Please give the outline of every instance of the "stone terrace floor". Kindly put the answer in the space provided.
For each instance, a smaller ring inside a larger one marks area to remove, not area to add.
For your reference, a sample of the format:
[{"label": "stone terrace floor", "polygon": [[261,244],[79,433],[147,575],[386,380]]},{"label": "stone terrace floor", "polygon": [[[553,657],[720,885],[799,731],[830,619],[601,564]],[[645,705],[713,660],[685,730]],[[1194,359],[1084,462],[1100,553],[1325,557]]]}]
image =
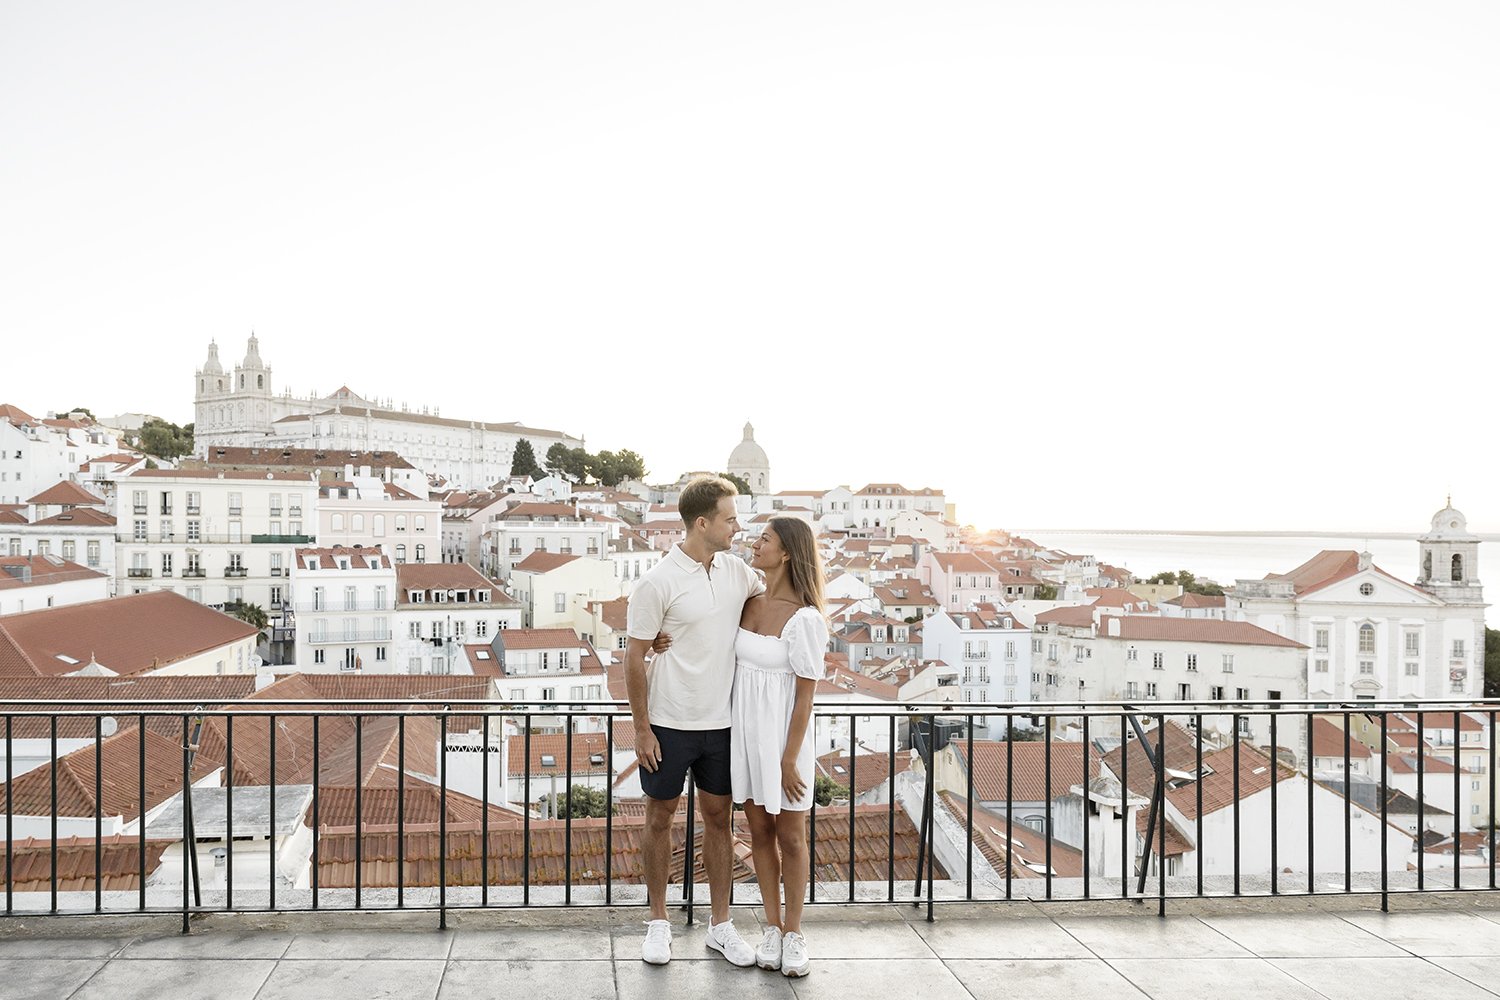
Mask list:
[{"label": "stone terrace floor", "polygon": [[[437,930],[434,914],[242,915],[198,918],[191,936],[180,935],[178,917],[82,918],[17,917],[0,920],[0,995],[10,1000],[172,1000],[197,996],[219,1000],[322,1000],[329,997],[464,1000],[565,997],[569,1000],[760,998],[1050,998],[1333,998],[1337,1000],[1457,999],[1500,996],[1500,893],[1393,898],[1389,915],[1364,898],[1304,900],[1206,900],[1175,902],[1163,921],[1151,903],[959,905],[941,907],[933,924],[909,906],[818,907],[804,922],[815,965],[811,977],[794,981],[756,969],[734,969],[704,947],[702,923],[686,929],[677,918],[673,963],[662,969],[640,963],[641,910],[602,910],[454,913],[448,931]],[[760,938],[756,912],[739,907],[735,922],[752,944]]]}]

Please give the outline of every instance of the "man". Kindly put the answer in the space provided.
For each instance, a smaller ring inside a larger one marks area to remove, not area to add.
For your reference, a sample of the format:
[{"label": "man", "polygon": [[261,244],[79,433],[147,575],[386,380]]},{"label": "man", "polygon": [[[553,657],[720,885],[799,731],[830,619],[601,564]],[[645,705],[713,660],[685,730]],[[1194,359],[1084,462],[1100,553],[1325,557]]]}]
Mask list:
[{"label": "man", "polygon": [[[631,596],[628,609],[627,687],[633,718],[642,787],[646,797],[646,826],[643,858],[650,910],[642,956],[647,963],[662,965],[671,959],[671,928],[665,900],[670,865],[672,824],[688,770],[692,770],[703,827],[704,866],[709,879],[712,916],[705,942],[737,967],[754,965],[754,950],[734,929],[729,916],[731,869],[730,701],[735,665],[734,645],[744,602],[765,589],[754,571],[727,552],[740,528],[736,514],[734,485],[719,477],[701,477],[688,484],[679,498],[679,512],[686,526],[686,538],[643,578]],[[647,666],[646,655],[659,631],[671,634],[674,643]]]}]

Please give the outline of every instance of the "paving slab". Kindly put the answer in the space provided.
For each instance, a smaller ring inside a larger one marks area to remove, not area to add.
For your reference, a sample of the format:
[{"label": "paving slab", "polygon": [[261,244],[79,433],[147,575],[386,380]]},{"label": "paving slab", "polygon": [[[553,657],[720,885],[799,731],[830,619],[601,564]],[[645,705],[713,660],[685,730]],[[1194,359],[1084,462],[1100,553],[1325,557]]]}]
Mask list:
[{"label": "paving slab", "polygon": [[230,960],[198,959],[187,961],[172,959],[112,960],[73,994],[70,1000],[160,1000],[165,997],[213,996],[217,1000],[253,1000],[275,967],[275,962],[267,960]]},{"label": "paving slab", "polygon": [[116,957],[122,960],[152,958],[278,959],[284,956],[295,935],[289,932],[254,932],[213,931],[188,935],[176,934],[142,937],[130,942]]},{"label": "paving slab", "polygon": [[1344,915],[1342,919],[1413,954],[1421,956],[1500,956],[1500,924],[1469,912],[1425,912],[1412,913],[1364,913]]},{"label": "paving slab", "polygon": [[1112,967],[1141,991],[1155,1000],[1199,1000],[1206,996],[1234,997],[1240,1000],[1320,1000],[1320,995],[1261,958],[1228,959],[1220,958],[1193,959],[1116,959],[1109,961]]},{"label": "paving slab", "polygon": [[1136,916],[1080,918],[1076,917],[1061,918],[1056,922],[1097,956],[1105,959],[1124,958],[1221,958],[1252,957],[1250,952],[1194,917],[1160,918],[1153,914]]},{"label": "paving slab", "polygon": [[1408,953],[1365,929],[1334,914],[1274,914],[1203,916],[1197,919],[1259,957],[1398,957]]},{"label": "paving slab", "polygon": [[863,921],[829,922],[802,925],[812,959],[931,959],[937,957],[914,925],[901,921],[879,920]]},{"label": "paving slab", "polygon": [[105,966],[104,959],[0,959],[0,982],[3,986],[3,993],[7,1000],[55,1000],[69,995]]},{"label": "paving slab", "polygon": [[1090,958],[1094,955],[1076,938],[1049,919],[1034,917],[1028,920],[947,919],[928,924],[924,922],[911,924],[913,928],[937,957],[944,959],[1053,959]]},{"label": "paving slab", "polygon": [[612,956],[612,933],[608,927],[596,926],[567,929],[510,927],[488,930],[466,929],[454,931],[452,948],[448,956],[451,960],[500,961],[610,960]]},{"label": "paving slab", "polygon": [[1382,1000],[1432,1000],[1435,996],[1447,1000],[1493,1000],[1493,994],[1420,957],[1338,959],[1334,958],[1270,959],[1270,963],[1330,1000],[1368,1000],[1374,994]]},{"label": "paving slab", "polygon": [[[366,1000],[429,1000],[436,997],[447,963],[439,960],[416,960],[385,962],[324,960],[278,962],[254,1000],[323,1000],[330,997]],[[158,998],[180,994],[153,994]]]},{"label": "paving slab", "polygon": [[1112,1000],[1133,1000],[1143,995],[1133,984],[1102,959],[1089,958],[1064,960],[956,960],[945,962],[946,966],[976,1000],[1013,1000],[1021,996],[1028,1000],[1077,1000],[1081,997],[1106,997]]},{"label": "paving slab", "polygon": [[614,967],[610,961],[575,961],[563,960],[541,961],[472,961],[454,960],[448,961],[437,996],[438,1000],[514,1000],[518,997],[547,997],[560,995],[565,991],[569,1000],[615,1000],[616,994]]},{"label": "paving slab", "polygon": [[[706,912],[690,926],[685,925],[679,915],[674,915],[672,921],[672,961],[703,961],[726,962],[720,953],[707,947],[705,941],[708,925]],[[623,962],[639,961],[641,948],[645,935],[645,914],[641,913],[639,922],[632,921],[611,927],[613,954],[616,960]],[[761,939],[762,927],[752,914],[737,908],[730,914],[736,930],[753,947]]]},{"label": "paving slab", "polygon": [[21,937],[0,939],[0,959],[42,959],[109,958],[118,953],[132,941],[135,937],[94,937],[81,935],[77,937],[35,938]]},{"label": "paving slab", "polygon": [[778,972],[771,972],[753,967],[737,969],[721,959],[716,962],[684,962],[674,958],[667,966],[651,966],[639,961],[618,961],[614,966],[619,1000],[702,1000],[706,997],[731,996],[736,1000],[795,1000],[789,980]]},{"label": "paving slab", "polygon": [[970,1000],[970,995],[955,975],[938,958],[873,960],[821,959],[813,955],[811,973],[803,978],[788,979],[778,973],[764,972],[765,977],[775,976],[790,983],[798,1000],[868,1000],[872,997],[892,995],[909,995],[928,1000]]},{"label": "paving slab", "polygon": [[296,934],[283,957],[287,960],[312,959],[332,960],[447,959],[453,939],[453,932],[436,930],[414,931],[347,930]]},{"label": "paving slab", "polygon": [[1434,957],[1427,960],[1435,965],[1495,994],[1500,995],[1500,960],[1492,956],[1479,957],[1468,956],[1464,957]]}]

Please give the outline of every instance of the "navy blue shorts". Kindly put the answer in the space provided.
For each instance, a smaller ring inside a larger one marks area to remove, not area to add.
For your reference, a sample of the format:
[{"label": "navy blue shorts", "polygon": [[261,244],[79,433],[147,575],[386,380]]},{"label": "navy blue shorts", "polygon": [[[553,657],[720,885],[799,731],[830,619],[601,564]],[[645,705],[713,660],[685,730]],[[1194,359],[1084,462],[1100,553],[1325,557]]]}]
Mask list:
[{"label": "navy blue shorts", "polygon": [[731,792],[730,729],[702,730],[682,730],[651,725],[660,745],[662,758],[654,772],[640,768],[640,780],[644,794],[654,799],[670,801],[681,795],[684,789],[686,774],[691,769],[697,790],[711,794],[728,796]]}]

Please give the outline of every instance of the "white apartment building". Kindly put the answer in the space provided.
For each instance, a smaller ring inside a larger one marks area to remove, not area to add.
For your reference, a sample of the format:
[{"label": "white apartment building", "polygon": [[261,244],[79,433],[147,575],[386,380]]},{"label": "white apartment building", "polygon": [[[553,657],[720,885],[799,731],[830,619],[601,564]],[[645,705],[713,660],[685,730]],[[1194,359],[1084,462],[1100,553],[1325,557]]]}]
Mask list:
[{"label": "white apartment building", "polygon": [[168,589],[211,607],[224,608],[247,602],[264,608],[277,631],[286,631],[281,619],[295,549],[311,545],[317,520],[318,486],[310,476],[287,473],[160,469],[139,471],[121,482],[116,530],[117,592],[124,594]]},{"label": "white apartment building", "polygon": [[297,548],[289,576],[295,636],[295,665],[303,672],[350,671],[393,673],[401,669],[392,655],[395,642],[393,628],[397,579],[392,561],[378,548],[329,547]]},{"label": "white apartment building", "polygon": [[12,404],[0,404],[0,503],[20,504],[57,483],[73,479],[78,470],[91,459],[119,451],[119,444],[114,434],[79,412],[59,417],[36,418]]},{"label": "white apartment building", "polygon": [[321,481],[339,480],[350,481],[357,477],[380,480],[422,497],[427,495],[429,483],[426,474],[396,453],[389,451],[360,452],[346,451],[332,452],[309,448],[269,447],[233,447],[220,445],[206,448],[201,458],[183,460],[182,468],[204,467],[217,471],[265,471],[310,474]]},{"label": "white apartment building", "polygon": [[320,482],[316,535],[321,545],[332,546],[380,548],[395,564],[441,562],[442,504],[414,495],[396,484],[371,476],[347,475],[343,480]]},{"label": "white apartment building", "polygon": [[102,573],[52,555],[0,556],[0,616],[45,608],[60,607],[108,598],[111,580]]},{"label": "white apartment building", "polygon": [[[502,699],[514,703],[600,701],[608,698],[604,664],[591,644],[577,635],[571,628],[517,628],[496,633],[490,644],[497,663],[496,684]],[[575,719],[575,731],[603,729],[602,719],[579,717]]]},{"label": "white apartment building", "polygon": [[623,594],[622,582],[614,577],[615,565],[611,560],[584,556],[536,551],[515,566],[509,579],[512,593],[523,609],[523,624],[529,628],[571,627],[577,612],[592,602],[613,600]]},{"label": "white apartment building", "polygon": [[942,552],[927,550],[922,553],[917,565],[918,576],[922,584],[929,587],[943,609],[952,611],[965,610],[978,604],[1001,602],[1004,589],[1004,582],[999,569],[980,555],[969,552]]},{"label": "white apartment building", "polygon": [[610,555],[609,541],[619,532],[619,522],[601,520],[595,515],[567,503],[522,502],[492,514],[481,535],[481,568],[498,577],[509,577],[515,567],[536,552],[578,556],[590,559],[605,559]]},{"label": "white apartment building", "polygon": [[200,453],[213,446],[280,447],[308,448],[329,452],[396,452],[427,474],[467,488],[482,488],[509,477],[515,445],[524,438],[530,441],[539,460],[555,442],[578,448],[583,442],[559,431],[527,427],[517,423],[488,423],[441,417],[437,408],[410,410],[389,400],[368,400],[344,386],[327,396],[294,397],[290,392],[275,392],[271,367],[261,359],[257,337],[250,336],[243,361],[227,372],[221,364],[216,343],[210,343],[207,361],[194,375],[195,437]]},{"label": "white apartment building", "polygon": [[[1088,617],[1091,608],[1062,608],[1037,616],[1032,637],[1033,681],[1042,701],[1191,701],[1274,702],[1306,699],[1304,645],[1246,622],[1177,619],[1142,615],[1101,617],[1096,623]],[[1304,724],[1289,718],[1280,721],[1276,742],[1307,760]],[[1269,720],[1267,715],[1243,715],[1239,736],[1269,744]],[[1231,715],[1204,717],[1204,731],[1217,731],[1227,739],[1234,728]],[[1118,720],[1094,719],[1094,735],[1118,735]]]},{"label": "white apartment building", "polygon": [[[924,659],[939,660],[959,668],[962,699],[967,702],[1024,702],[1035,700],[1032,684],[1033,672],[1032,631],[1011,613],[993,605],[985,605],[982,609],[967,611],[939,611],[925,620],[922,630],[922,655]],[[1001,719],[991,727],[1003,735],[1004,726]]]},{"label": "white apartment building", "polygon": [[1227,608],[1230,618],[1254,623],[1309,646],[1308,697],[1335,701],[1365,699],[1408,700],[1482,696],[1485,604],[1478,575],[1478,537],[1468,532],[1465,516],[1450,505],[1433,516],[1430,532],[1419,537],[1419,573],[1413,585],[1374,565],[1367,553],[1327,549],[1290,572],[1258,580],[1237,580]]},{"label": "white apartment building", "polygon": [[466,564],[407,564],[394,567],[397,577],[395,626],[397,663],[409,674],[471,673],[465,645],[489,642],[499,630],[522,627],[521,608],[497,585]]},{"label": "white apartment building", "polygon": [[617,535],[609,539],[607,557],[613,565],[615,577],[619,580],[622,594],[628,594],[639,579],[659,563],[667,555],[664,551],[653,546],[639,534],[621,527]]},{"label": "white apartment building", "polygon": [[33,555],[58,557],[104,574],[109,578],[109,589],[113,592],[114,584],[116,519],[105,510],[105,502],[74,482],[60,482],[30,499],[27,506],[0,520],[0,554],[16,557]]}]

